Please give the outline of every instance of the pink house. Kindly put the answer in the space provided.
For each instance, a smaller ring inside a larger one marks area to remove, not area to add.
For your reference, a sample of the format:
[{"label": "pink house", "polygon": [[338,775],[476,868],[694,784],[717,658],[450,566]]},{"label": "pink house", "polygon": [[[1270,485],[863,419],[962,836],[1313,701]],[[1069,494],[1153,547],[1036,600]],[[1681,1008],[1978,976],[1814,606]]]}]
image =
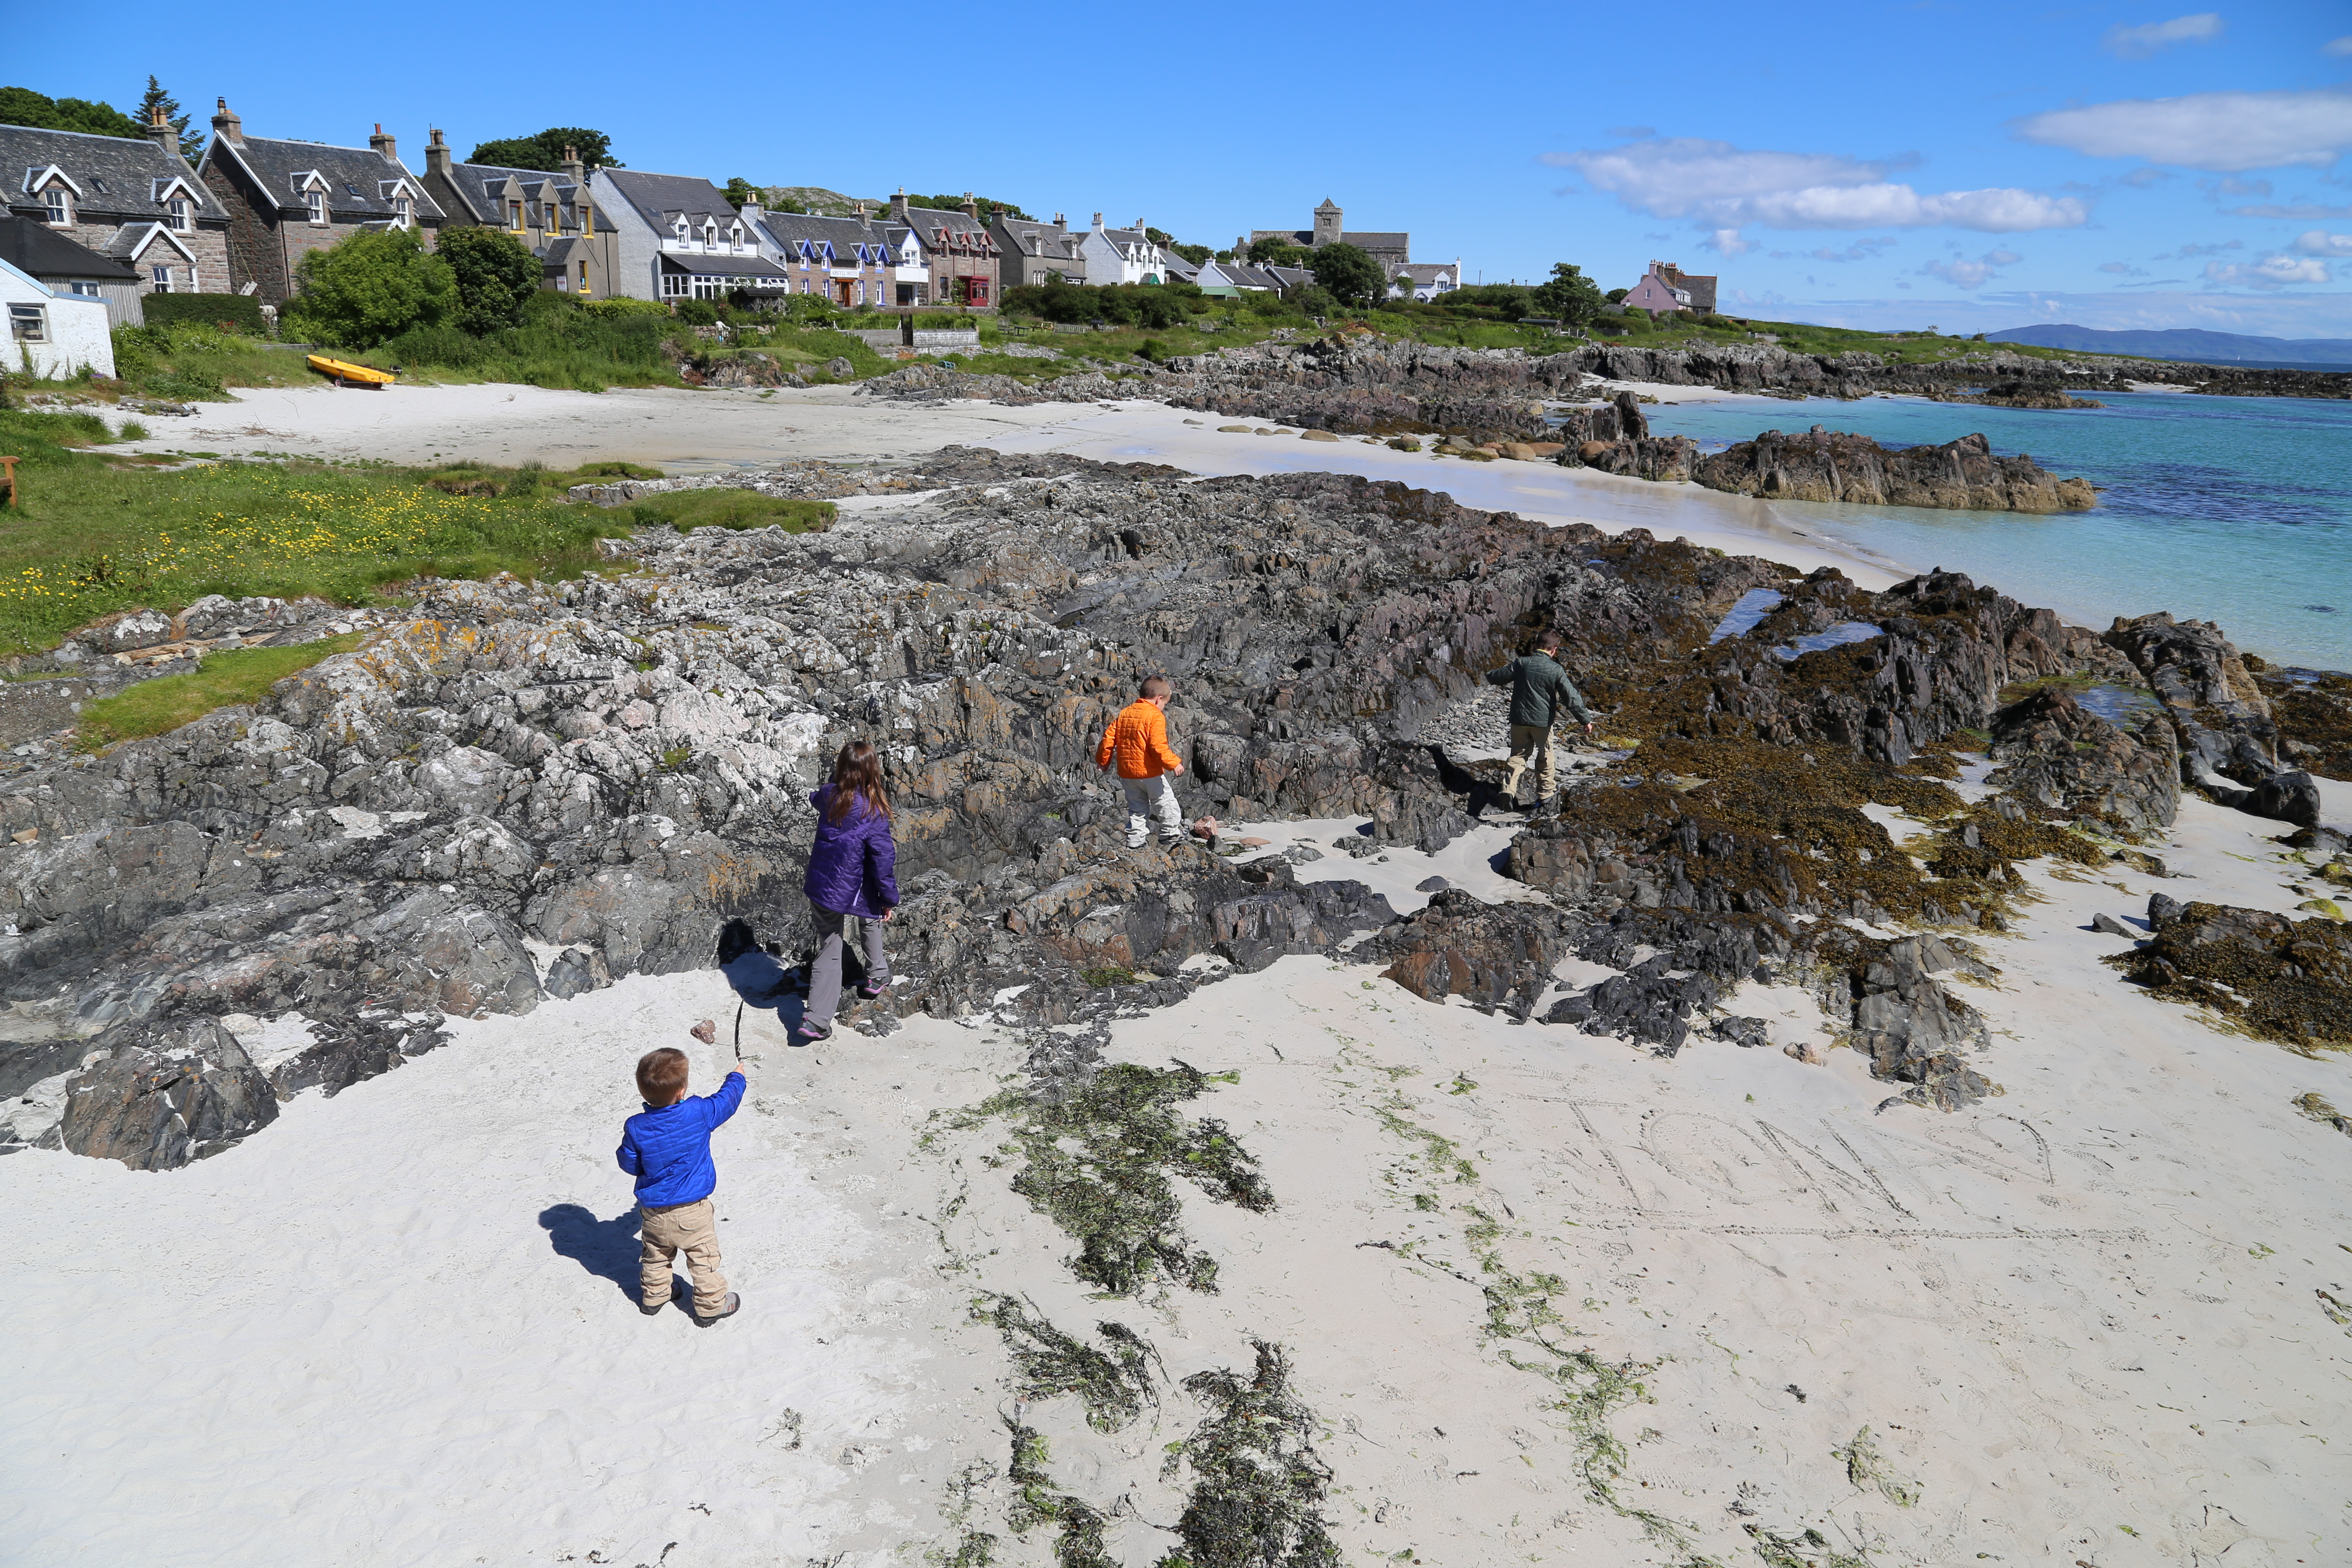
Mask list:
[{"label": "pink house", "polygon": [[1638,285],[1621,301],[1626,310],[1640,309],[1654,315],[1692,309],[1692,298],[1688,291],[1673,288],[1659,276],[1658,265],[1654,262]]}]

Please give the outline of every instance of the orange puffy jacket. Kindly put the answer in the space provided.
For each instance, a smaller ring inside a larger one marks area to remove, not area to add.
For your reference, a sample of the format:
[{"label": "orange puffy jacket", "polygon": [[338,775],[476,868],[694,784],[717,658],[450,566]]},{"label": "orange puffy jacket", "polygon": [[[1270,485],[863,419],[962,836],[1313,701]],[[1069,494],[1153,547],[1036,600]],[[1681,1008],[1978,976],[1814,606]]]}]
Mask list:
[{"label": "orange puffy jacket", "polygon": [[1106,766],[1116,757],[1118,775],[1124,779],[1152,778],[1181,766],[1181,760],[1168,745],[1165,717],[1158,704],[1139,699],[1122,710],[1111,723],[1097,751],[1097,766]]}]

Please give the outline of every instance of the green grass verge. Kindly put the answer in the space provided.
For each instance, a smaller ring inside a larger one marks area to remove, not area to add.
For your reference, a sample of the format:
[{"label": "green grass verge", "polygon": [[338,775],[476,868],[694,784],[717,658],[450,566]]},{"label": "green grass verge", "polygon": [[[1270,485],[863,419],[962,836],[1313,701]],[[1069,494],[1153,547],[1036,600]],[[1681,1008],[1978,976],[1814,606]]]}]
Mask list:
[{"label": "green grass verge", "polygon": [[673,492],[646,498],[626,509],[632,520],[641,525],[667,524],[684,531],[709,525],[737,531],[779,526],[788,532],[823,531],[831,526],[839,510],[832,501],[771,497],[752,490],[728,488]]},{"label": "green grass verge", "polygon": [[357,633],[294,646],[238,649],[207,655],[196,671],[142,681],[114,696],[85,703],[78,719],[75,745],[79,750],[94,752],[127,741],[169,732],[220,708],[257,701],[278,681],[363,643],[365,635]]},{"label": "green grass verge", "polygon": [[0,530],[0,657],[45,649],[97,616],[138,605],[172,611],[208,594],[321,598],[354,605],[381,599],[391,586],[422,575],[480,578],[504,570],[530,579],[568,578],[596,563],[595,540],[629,531],[627,514],[564,501],[568,485],[609,477],[604,463],[570,471],[480,468],[421,471],[311,462],[217,462],[163,471],[90,451],[92,416],[0,412],[0,450],[18,454],[22,503]]}]

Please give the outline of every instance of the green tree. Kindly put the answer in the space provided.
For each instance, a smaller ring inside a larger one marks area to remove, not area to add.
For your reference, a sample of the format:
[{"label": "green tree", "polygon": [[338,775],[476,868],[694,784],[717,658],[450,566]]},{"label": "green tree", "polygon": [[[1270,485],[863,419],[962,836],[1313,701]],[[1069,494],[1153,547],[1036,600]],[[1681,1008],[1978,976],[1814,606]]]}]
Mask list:
[{"label": "green tree", "polygon": [[136,121],[142,127],[152,125],[154,110],[161,109],[165,121],[176,132],[182,155],[193,163],[201,154],[206,137],[203,132],[192,131],[192,116],[183,110],[176,99],[161,87],[158,78],[151,73],[147,79],[147,88],[138,108]]},{"label": "green tree", "polygon": [[1247,259],[1255,265],[1302,267],[1309,265],[1314,253],[1310,247],[1300,246],[1289,241],[1270,237],[1252,240],[1247,248]]},{"label": "green tree", "polygon": [[444,324],[459,311],[458,284],[447,261],[426,251],[414,228],[356,232],[335,245],[308,251],[297,268],[298,294],[283,310],[288,334],[337,346],[363,349],[376,346],[414,328]]},{"label": "green tree", "polygon": [[727,200],[732,206],[740,209],[762,200],[763,190],[740,175],[729,178],[725,187]]},{"label": "green tree", "polygon": [[477,143],[468,160],[472,163],[553,173],[561,167],[566,147],[575,148],[582,161],[590,167],[625,167],[611,153],[609,135],[602,132],[583,127],[553,127],[531,136],[506,138]]},{"label": "green tree", "polygon": [[1208,262],[1214,253],[1209,246],[1162,242],[1164,248],[1183,258],[1196,266]]},{"label": "green tree", "polygon": [[1345,305],[1368,305],[1384,298],[1390,283],[1385,268],[1358,246],[1337,242],[1315,248],[1309,265],[1319,286]]},{"label": "green tree", "polygon": [[1530,300],[1536,314],[1556,318],[1567,325],[1581,328],[1596,317],[1603,305],[1602,294],[1596,282],[1585,277],[1578,267],[1565,263],[1556,263],[1549,279],[1534,289]]},{"label": "green tree", "polygon": [[33,89],[18,87],[0,87],[0,123],[130,139],[144,139],[144,128],[109,103],[69,98],[53,100]]},{"label": "green tree", "polygon": [[543,285],[541,260],[519,240],[503,229],[481,226],[444,228],[438,238],[437,254],[455,278],[458,304],[450,324],[478,336],[519,323],[523,307]]}]

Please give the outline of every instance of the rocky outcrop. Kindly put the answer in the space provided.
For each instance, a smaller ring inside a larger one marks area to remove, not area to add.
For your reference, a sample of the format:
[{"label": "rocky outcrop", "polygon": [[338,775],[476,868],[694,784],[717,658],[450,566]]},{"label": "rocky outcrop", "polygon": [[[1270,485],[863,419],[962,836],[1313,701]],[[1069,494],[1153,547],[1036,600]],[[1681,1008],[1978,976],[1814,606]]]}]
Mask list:
[{"label": "rocky outcrop", "polygon": [[[26,1064],[57,1075],[74,1044],[246,1015],[308,1019],[310,1044],[256,1068],[208,1035],[187,1088],[144,1088],[131,1057],[91,1079],[74,1138],[158,1160],[201,1152],[265,1121],[254,1093],[331,1092],[435,1047],[446,1016],[522,1012],[636,975],[709,965],[723,929],[738,986],[780,996],[811,933],[798,884],[813,826],[806,796],[835,747],[866,736],[890,755],[905,904],[893,931],[898,985],[844,1016],[848,1027],[888,1030],[908,1011],[1084,1028],[1292,954],[1348,955],[1414,992],[1623,1035],[1671,1051],[1696,1032],[1756,1044],[1761,1026],[1730,1009],[1759,971],[1800,976],[1854,1003],[1842,1016],[1877,1069],[1946,1103],[1976,1093],[1973,1036],[1936,975],[1835,934],[1863,926],[1955,933],[2000,930],[2025,858],[2096,852],[2064,827],[2069,816],[2159,812],[2143,760],[2062,712],[2038,721],[2115,752],[2112,776],[2065,761],[2032,724],[2013,725],[2019,787],[1972,808],[1938,783],[1942,736],[1987,722],[2006,686],[2040,678],[2135,679],[2126,652],[1950,573],[1869,594],[1831,570],[1799,577],[1764,560],[1465,508],[1441,494],[1328,473],[1198,480],[1169,469],[949,448],[892,476],[919,498],[815,531],[644,529],[606,547],[619,571],[571,583],[426,583],[407,616],[244,707],[98,755],[44,758],[0,791],[0,990],[58,1050]],[[1446,889],[1409,923],[1357,882],[1298,883],[1285,857],[1238,864],[1199,845],[1127,852],[1118,800],[1090,765],[1095,738],[1146,673],[1177,680],[1169,717],[1188,807],[1230,819],[1355,816],[1349,848],[1443,847],[1503,802],[1494,763],[1454,760],[1455,717],[1493,695],[1480,679],[1545,625],[1561,632],[1587,697],[1640,746],[1517,837],[1508,863],[1544,900],[1486,906]],[[1618,973],[1577,995],[1547,996],[1554,963],[1569,950]],[[1709,641],[1724,613],[1759,588],[1780,600],[1751,630]],[[1865,806],[1911,811],[1929,842],[1897,847]],[[755,479],[787,494],[846,481],[798,468]],[[157,1092],[195,1130],[159,1144]]]},{"label": "rocky outcrop", "polygon": [[1887,449],[1867,437],[1829,431],[1817,425],[1810,434],[1766,432],[1752,442],[1739,443],[1698,463],[1693,476],[1701,485],[1726,492],[1781,500],[1915,506],[1942,509],[2044,513],[2090,509],[2097,500],[2090,484],[2079,479],[2061,479],[2044,471],[2027,456],[1995,457],[1985,436],[1975,433],[1938,446]]},{"label": "rocky outcrop", "polygon": [[2126,731],[2084,710],[2066,688],[2049,686],[1996,712],[1990,720],[1990,756],[2000,765],[1988,781],[2015,796],[2137,837],[2170,825],[2177,814],[2180,785],[2178,743],[2169,724],[2152,713],[2137,731]]},{"label": "rocky outcrop", "polygon": [[278,1104],[274,1090],[232,1035],[213,1018],[196,1017],[162,1023],[121,1025],[87,1044],[92,1058],[67,1081],[63,1117],[54,1134],[57,1144],[76,1153],[117,1160],[134,1170],[171,1169],[219,1152],[277,1119]]},{"label": "rocky outcrop", "polygon": [[2008,380],[1978,393],[1940,392],[1930,395],[1936,402],[2032,409],[2096,409],[2106,405],[2095,400],[2073,397],[2062,388]]}]

